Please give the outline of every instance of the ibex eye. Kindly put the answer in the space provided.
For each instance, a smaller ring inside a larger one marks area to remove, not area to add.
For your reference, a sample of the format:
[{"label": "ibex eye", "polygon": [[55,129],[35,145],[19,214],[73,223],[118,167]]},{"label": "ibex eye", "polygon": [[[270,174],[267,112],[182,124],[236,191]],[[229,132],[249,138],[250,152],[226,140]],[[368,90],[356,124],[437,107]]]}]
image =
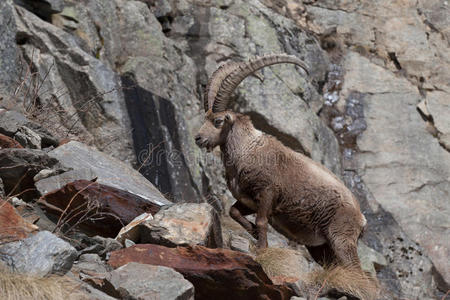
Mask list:
[{"label": "ibex eye", "polygon": [[214,126],[218,128],[219,127],[223,124],[223,119],[215,119],[214,122]]}]

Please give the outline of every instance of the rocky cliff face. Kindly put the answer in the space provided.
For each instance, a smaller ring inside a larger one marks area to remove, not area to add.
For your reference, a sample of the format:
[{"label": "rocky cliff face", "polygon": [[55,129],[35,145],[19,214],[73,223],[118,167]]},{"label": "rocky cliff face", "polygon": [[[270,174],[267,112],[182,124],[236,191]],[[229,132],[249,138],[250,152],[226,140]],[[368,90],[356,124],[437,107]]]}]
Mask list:
[{"label": "rocky cliff face", "polygon": [[436,295],[436,287],[445,292],[450,281],[449,248],[450,146],[450,97],[449,4],[445,1],[370,1],[230,0],[208,1],[170,0],[128,1],[124,0],[38,1],[40,5],[31,5],[32,1],[7,1],[0,2],[0,105],[8,110],[17,109],[61,139],[77,139],[134,166],[173,202],[207,202],[224,214],[233,200],[224,183],[219,153],[205,154],[196,147],[192,139],[202,122],[202,94],[209,76],[223,61],[245,59],[258,54],[281,52],[296,55],[313,67],[309,77],[292,66],[275,66],[262,70],[263,81],[249,77],[238,88],[234,109],[250,115],[256,127],[277,137],[288,146],[322,163],[343,179],[358,197],[369,223],[364,242],[388,259],[388,266],[376,270],[384,290],[382,298],[404,297],[422,299]]}]

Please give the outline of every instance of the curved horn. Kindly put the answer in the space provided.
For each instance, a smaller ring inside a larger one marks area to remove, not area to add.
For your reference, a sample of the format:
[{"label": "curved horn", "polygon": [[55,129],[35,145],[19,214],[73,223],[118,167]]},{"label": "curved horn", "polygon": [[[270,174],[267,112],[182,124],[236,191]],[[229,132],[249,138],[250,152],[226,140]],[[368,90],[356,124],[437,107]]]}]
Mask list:
[{"label": "curved horn", "polygon": [[290,63],[298,65],[305,70],[308,75],[309,73],[307,64],[296,57],[291,55],[281,54],[270,54],[247,61],[238,63],[234,62],[227,63],[214,72],[209,81],[206,89],[205,98],[205,111],[211,110],[215,112],[225,111],[231,98],[232,94],[236,88],[245,78],[258,70],[267,66],[282,63]]},{"label": "curved horn", "polygon": [[213,73],[208,81],[204,96],[204,106],[205,112],[212,109],[216,95],[217,95],[221,86],[222,81],[228,76],[235,71],[241,66],[244,65],[244,62],[238,62],[230,61],[220,66],[220,67]]}]

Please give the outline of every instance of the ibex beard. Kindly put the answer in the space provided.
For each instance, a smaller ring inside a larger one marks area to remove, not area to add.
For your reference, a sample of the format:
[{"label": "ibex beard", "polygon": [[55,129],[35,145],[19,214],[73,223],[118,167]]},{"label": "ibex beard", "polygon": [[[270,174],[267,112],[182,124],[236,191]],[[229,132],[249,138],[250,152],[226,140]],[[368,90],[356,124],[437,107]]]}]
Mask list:
[{"label": "ibex beard", "polygon": [[[258,248],[268,247],[267,232],[269,223],[278,231],[288,238],[306,246],[314,258],[322,264],[335,265],[358,271],[354,274],[363,275],[357,253],[358,238],[366,225],[366,220],[360,210],[359,204],[355,197],[335,175],[323,166],[300,153],[296,152],[285,146],[275,138],[256,129],[248,116],[227,110],[233,92],[242,80],[256,71],[266,66],[281,63],[293,63],[308,71],[306,64],[295,57],[287,55],[266,55],[247,62],[230,62],[220,67],[210,78],[205,95],[205,121],[195,138],[197,145],[211,150],[218,145],[222,154],[228,188],[237,201],[230,209],[230,216],[256,238]],[[244,216],[256,213],[255,223],[250,222]],[[371,293],[362,293],[358,295],[364,299],[372,299]]]}]

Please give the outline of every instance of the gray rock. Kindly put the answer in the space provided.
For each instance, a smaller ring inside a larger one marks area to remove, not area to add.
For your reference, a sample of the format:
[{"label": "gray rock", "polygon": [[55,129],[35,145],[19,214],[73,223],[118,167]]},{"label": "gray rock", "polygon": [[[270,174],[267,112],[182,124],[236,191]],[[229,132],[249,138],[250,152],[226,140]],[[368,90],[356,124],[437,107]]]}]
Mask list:
[{"label": "gray rock", "polygon": [[47,178],[51,176],[57,175],[57,172],[55,170],[51,169],[43,169],[34,176],[33,179],[34,182],[37,182],[43,179]]},{"label": "gray rock", "polygon": [[387,261],[385,257],[380,253],[369,247],[363,242],[359,240],[358,245],[358,255],[361,262],[362,269],[369,272],[374,276],[376,276],[376,269],[379,269],[380,267],[387,266]]},{"label": "gray rock", "polygon": [[[38,149],[51,146],[58,146],[58,140],[54,137],[45,129],[37,123],[33,122],[24,116],[23,114],[13,110],[8,110],[0,113],[0,133],[4,134],[11,137],[18,133],[22,130],[22,136],[24,136],[25,134],[24,141],[28,142],[27,137],[27,132],[30,132],[30,134],[33,138],[32,139],[36,145],[36,149],[39,144]],[[42,142],[38,143],[39,138]],[[23,146],[27,146],[25,143]]]},{"label": "gray rock", "polygon": [[92,253],[87,254],[81,254],[77,261],[75,261],[72,267],[71,271],[78,274],[83,273],[87,273],[88,275],[91,273],[104,273],[112,271],[112,268],[104,262],[98,254]]},{"label": "gray rock", "polygon": [[117,159],[112,157],[93,148],[75,141],[72,141],[49,152],[48,155],[60,161],[62,165],[76,170],[87,169],[98,177],[97,182],[118,188],[130,192],[150,201],[160,204],[169,204],[170,202],[164,198],[158,190],[146,179],[138,172]]},{"label": "gray rock", "polygon": [[249,239],[243,237],[238,235],[231,235],[230,242],[230,249],[237,251],[240,251],[246,253],[250,253],[250,250],[251,244],[249,240]]},{"label": "gray rock", "polygon": [[123,246],[117,241],[115,239],[102,237],[100,236],[89,237],[83,234],[79,234],[74,236],[74,240],[81,241],[81,245],[77,241],[77,246],[80,255],[89,254],[95,254],[103,258],[108,257],[109,253],[116,250],[123,248]]},{"label": "gray rock", "polygon": [[136,244],[134,241],[127,239],[125,239],[124,244],[125,248],[128,248]]},{"label": "gray rock", "polygon": [[123,298],[136,299],[145,299],[190,300],[194,300],[194,288],[192,284],[184,278],[181,274],[170,268],[165,267],[134,263],[133,262],[125,265],[111,272],[111,277],[109,280]]},{"label": "gray rock", "polygon": [[[98,176],[90,169],[76,169],[78,170],[73,170],[62,173],[58,175],[48,177],[41,179],[35,182],[36,189],[43,195],[56,190],[71,182],[78,180],[92,180]],[[38,176],[42,171],[33,178],[36,180],[36,176]]]},{"label": "gray rock", "polygon": [[88,284],[80,282],[79,288],[82,294],[78,297],[84,300],[113,300],[118,299],[113,297],[112,297],[105,293],[95,288]]},{"label": "gray rock", "polygon": [[78,255],[76,250],[68,243],[64,241],[47,231],[41,231],[32,236],[20,241],[6,244],[0,247],[0,259],[12,269],[22,273],[28,273],[40,276],[45,276],[51,274],[64,274],[69,271]]},{"label": "gray rock", "polygon": [[154,215],[154,218],[140,225],[141,242],[158,244],[171,247],[182,245],[201,245],[213,248],[222,247],[222,238],[219,219],[213,207],[206,203],[199,204],[189,203],[183,204],[175,204],[165,209],[161,209],[158,213]]},{"label": "gray rock", "polygon": [[17,132],[18,132],[20,128],[29,122],[30,122],[24,115],[16,111],[10,110],[8,110],[1,113],[0,114],[0,133],[10,136],[12,136]]},{"label": "gray rock", "polygon": [[61,164],[59,164],[58,160],[49,156],[43,151],[35,149],[14,149],[4,149],[0,151],[0,178],[2,178],[6,193],[13,191],[13,194],[16,194],[27,189],[34,187],[33,178],[36,174],[42,170],[51,168],[60,171],[58,172],[65,170]]},{"label": "gray rock", "polygon": [[14,136],[14,139],[18,141],[20,144],[26,148],[37,149],[41,149],[42,140],[40,136],[32,130],[25,126],[21,126]]}]

